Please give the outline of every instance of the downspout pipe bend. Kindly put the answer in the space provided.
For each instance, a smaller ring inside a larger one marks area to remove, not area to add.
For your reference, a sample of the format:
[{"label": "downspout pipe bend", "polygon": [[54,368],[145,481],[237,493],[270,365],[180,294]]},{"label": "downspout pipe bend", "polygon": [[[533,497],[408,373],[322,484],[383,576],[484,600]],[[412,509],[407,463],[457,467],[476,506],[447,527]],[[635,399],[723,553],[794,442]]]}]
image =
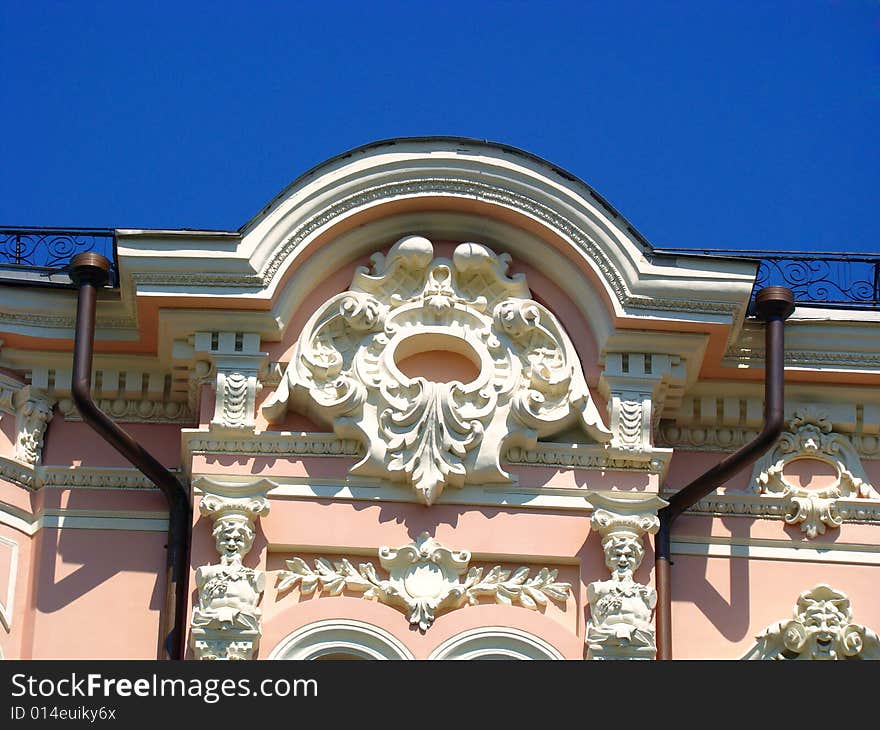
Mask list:
[{"label": "downspout pipe bend", "polygon": [[166,594],[161,620],[159,658],[184,659],[185,646],[183,642],[188,588],[189,554],[192,508],[189,492],[165,466],[98,408],[92,397],[91,386],[97,290],[107,284],[111,264],[105,257],[94,253],[84,253],[73,257],[70,266],[70,276],[78,288],[77,315],[75,332],[73,374],[71,388],[73,400],[83,420],[159,488],[165,497],[169,510],[169,521],[166,563]]},{"label": "downspout pipe bend", "polygon": [[670,573],[671,529],[677,517],[721,486],[747,466],[752,464],[772,447],[779,437],[784,427],[784,322],[794,311],[794,295],[790,289],[780,286],[770,286],[760,289],[756,296],[756,314],[765,324],[765,410],[763,427],[755,438],[695,479],[668,499],[669,505],[659,511],[660,527],[655,540],[655,578],[659,601],[656,610],[658,659],[671,659],[671,577]]}]

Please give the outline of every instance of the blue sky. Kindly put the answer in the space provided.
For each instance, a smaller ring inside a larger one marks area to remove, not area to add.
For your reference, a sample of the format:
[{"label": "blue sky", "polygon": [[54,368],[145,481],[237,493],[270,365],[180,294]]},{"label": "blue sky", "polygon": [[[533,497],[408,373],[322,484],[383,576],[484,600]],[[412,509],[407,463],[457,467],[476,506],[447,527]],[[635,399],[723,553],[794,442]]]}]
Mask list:
[{"label": "blue sky", "polygon": [[3,175],[0,179],[0,224],[47,226],[238,228],[289,182],[314,164],[355,146],[392,136],[459,135],[504,142],[535,153],[583,178],[612,203],[657,247],[736,247],[760,249],[876,251],[880,242],[880,4],[875,0],[635,2],[297,2],[64,2],[0,0]]}]

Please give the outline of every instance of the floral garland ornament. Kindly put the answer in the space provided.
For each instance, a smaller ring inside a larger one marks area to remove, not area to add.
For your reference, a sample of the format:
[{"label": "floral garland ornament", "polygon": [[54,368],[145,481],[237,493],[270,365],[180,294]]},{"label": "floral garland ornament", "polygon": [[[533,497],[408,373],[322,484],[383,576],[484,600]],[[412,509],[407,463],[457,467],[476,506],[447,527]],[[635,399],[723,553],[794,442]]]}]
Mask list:
[{"label": "floral garland ornament", "polygon": [[[359,440],[367,455],[351,469],[351,474],[409,483],[427,506],[435,502],[446,485],[459,487],[467,483],[505,483],[511,480],[500,464],[502,451],[511,446],[534,447],[538,439],[577,426],[596,442],[607,443],[612,437],[593,403],[574,347],[554,315],[532,299],[523,275],[507,276],[508,254],[497,255],[482,244],[464,243],[455,248],[452,259],[434,257],[433,245],[425,238],[410,235],[394,244],[387,255],[373,254],[371,267],[358,267],[348,291],[328,299],[307,322],[281,383],[262,408],[269,423],[281,422],[288,410],[298,411],[332,428],[339,437]],[[437,350],[452,351],[470,360],[480,371],[471,382],[433,382],[421,376],[409,378],[396,366],[398,361],[415,354]]]},{"label": "floral garland ornament", "polygon": [[843,593],[825,584],[820,584],[800,595],[794,609],[794,618],[773,623],[756,637],[756,644],[742,659],[752,660],[880,660],[880,639],[875,632],[861,625],[853,623],[850,599]]},{"label": "floral garland ornament", "polygon": [[381,567],[389,573],[389,578],[380,578],[373,563],[361,563],[356,567],[346,558],[333,563],[324,558],[316,558],[313,569],[300,557],[286,561],[288,570],[279,572],[276,585],[279,595],[299,585],[301,595],[311,595],[318,589],[332,596],[349,590],[405,612],[410,623],[425,632],[440,613],[478,603],[481,596],[492,597],[498,604],[517,605],[534,610],[547,605],[549,599],[564,603],[570,594],[570,584],[556,581],[557,570],[542,568],[534,577],[529,577],[530,568],[521,567],[512,572],[495,565],[484,577],[483,568],[473,567],[468,570],[471,554],[467,550],[453,551],[443,546],[425,532],[419,535],[414,542],[399,548],[380,547],[378,553]]},{"label": "floral garland ornament", "polygon": [[265,587],[265,573],[243,565],[243,559],[252,547],[255,536],[255,519],[269,512],[269,501],[262,495],[243,498],[234,498],[209,494],[200,501],[200,514],[213,520],[213,534],[221,563],[198,568],[195,577],[199,593],[198,605],[193,612],[191,627],[191,644],[197,659],[227,660],[242,660],[252,658],[258,647],[261,634],[261,610],[258,606]]},{"label": "floral garland ornament", "polygon": [[[754,488],[758,494],[787,499],[786,523],[800,525],[800,529],[811,539],[825,533],[827,528],[838,528],[843,522],[836,503],[842,499],[880,499],[880,495],[869,482],[857,453],[849,440],[839,434],[832,432],[832,425],[826,413],[811,408],[795,411],[789,425],[789,431],[783,433],[774,449],[757,462],[754,472]],[[784,472],[788,465],[800,459],[820,461],[830,466],[836,473],[834,484],[818,489],[809,489],[792,483],[786,479]]]},{"label": "floral garland ornament", "polygon": [[586,638],[588,660],[607,660],[654,659],[656,655],[655,628],[652,619],[658,596],[654,588],[636,582],[633,575],[640,565],[644,556],[643,538],[645,534],[656,534],[659,528],[658,510],[668,503],[654,495],[634,495],[605,492],[592,492],[587,496],[594,508],[591,523],[592,529],[600,533],[606,564],[611,573],[611,579],[591,582],[587,587],[587,597],[590,607]]}]

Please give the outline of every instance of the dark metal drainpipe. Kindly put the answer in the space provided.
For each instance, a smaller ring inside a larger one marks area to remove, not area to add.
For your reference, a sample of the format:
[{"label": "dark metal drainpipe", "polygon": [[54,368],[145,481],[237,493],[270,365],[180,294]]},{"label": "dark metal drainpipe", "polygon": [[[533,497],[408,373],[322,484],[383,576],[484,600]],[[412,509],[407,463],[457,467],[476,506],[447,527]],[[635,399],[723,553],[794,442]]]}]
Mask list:
[{"label": "dark metal drainpipe", "polygon": [[766,322],[765,333],[765,411],[763,428],[755,438],[670,497],[668,506],[659,511],[660,527],[655,540],[655,579],[658,598],[656,617],[658,660],[672,659],[671,595],[670,559],[672,526],[677,517],[763,455],[777,440],[784,426],[784,323],[794,310],[794,295],[789,288],[777,286],[762,288],[756,295],[756,308],[758,317]]},{"label": "dark metal drainpipe", "polygon": [[175,476],[97,407],[91,396],[91,382],[97,289],[105,285],[109,279],[110,262],[100,254],[84,253],[72,258],[69,275],[79,288],[75,336],[72,393],[73,399],[84,421],[156,485],[164,494],[169,510],[166,562],[166,589],[164,606],[161,612],[159,658],[184,659],[185,646],[183,641],[188,587],[188,570],[192,508],[188,492]]}]

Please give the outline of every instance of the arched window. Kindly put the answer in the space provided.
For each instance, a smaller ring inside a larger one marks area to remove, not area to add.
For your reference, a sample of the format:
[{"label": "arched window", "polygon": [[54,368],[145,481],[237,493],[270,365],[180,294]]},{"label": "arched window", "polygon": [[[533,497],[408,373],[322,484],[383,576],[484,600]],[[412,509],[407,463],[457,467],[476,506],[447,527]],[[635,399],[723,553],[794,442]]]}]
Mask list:
[{"label": "arched window", "polygon": [[455,660],[559,660],[564,659],[563,655],[551,645],[539,637],[524,631],[507,627],[482,627],[463,632],[448,639],[438,646],[430,655],[428,659]]},{"label": "arched window", "polygon": [[347,619],[330,619],[311,623],[296,630],[280,641],[267,658],[273,660],[317,660],[321,659],[372,660],[409,660],[414,658],[411,652],[394,636],[381,628],[365,622]]}]

